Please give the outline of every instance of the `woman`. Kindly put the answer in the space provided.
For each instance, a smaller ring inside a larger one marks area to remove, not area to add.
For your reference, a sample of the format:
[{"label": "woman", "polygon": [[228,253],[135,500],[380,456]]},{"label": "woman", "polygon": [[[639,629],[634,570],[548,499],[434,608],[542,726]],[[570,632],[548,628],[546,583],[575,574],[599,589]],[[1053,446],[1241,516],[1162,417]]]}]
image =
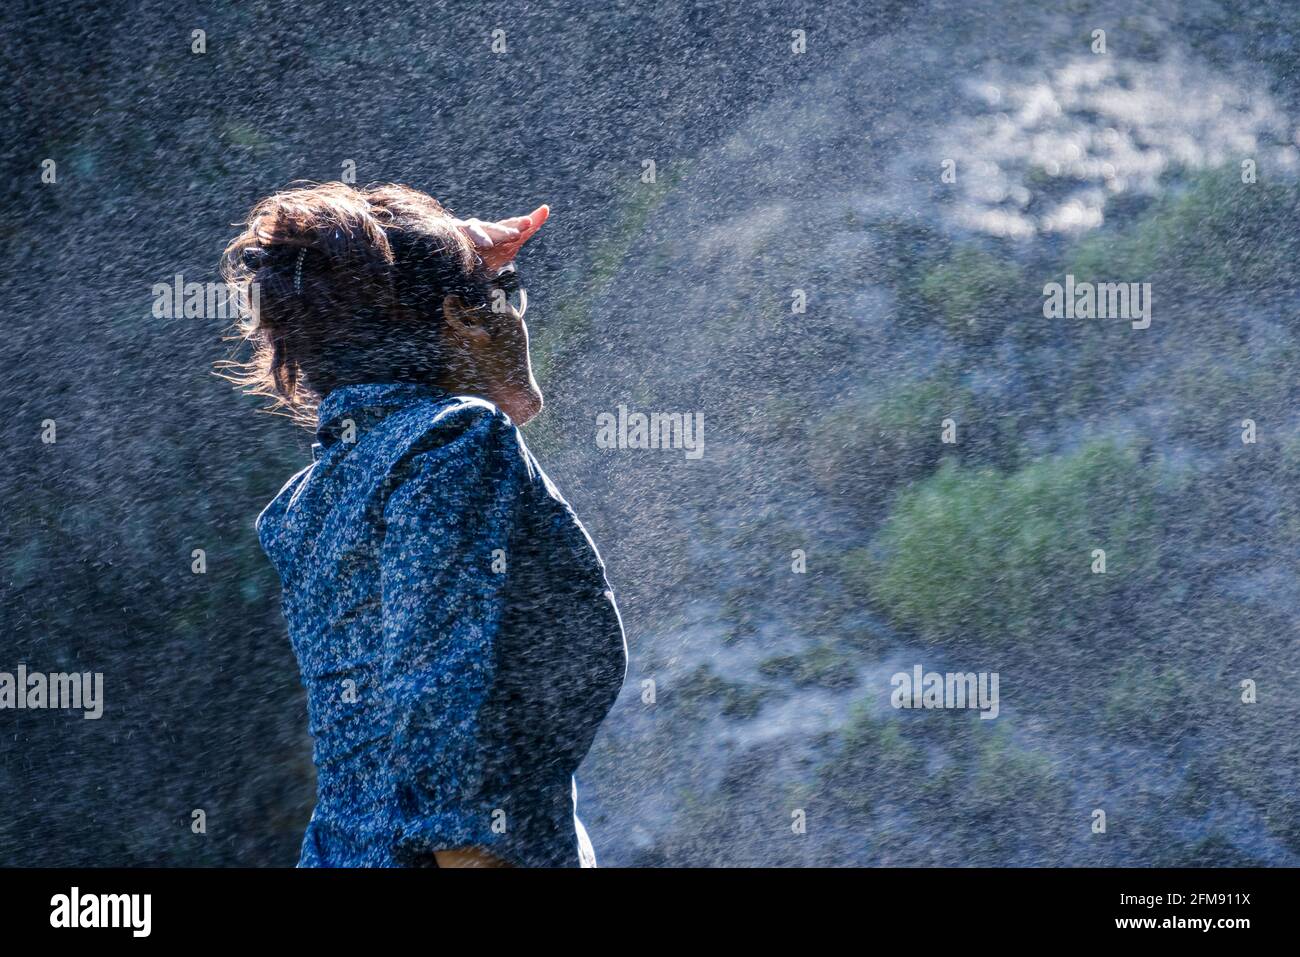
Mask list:
[{"label": "woman", "polygon": [[256,521],[261,544],[281,577],[283,609],[306,689],[319,790],[298,866],[595,866],[594,853],[576,813],[575,771],[620,688],[627,660],[621,622],[595,544],[524,444],[519,431],[543,406],[531,367],[514,256],[548,217],[548,207],[498,224],[455,220],[426,194],[396,185],[361,191],[338,183],[281,192],[260,202],[225,254],[222,272],[237,292],[258,305],[245,330],[253,358],[232,377],[316,429],[312,464],[293,476]]}]

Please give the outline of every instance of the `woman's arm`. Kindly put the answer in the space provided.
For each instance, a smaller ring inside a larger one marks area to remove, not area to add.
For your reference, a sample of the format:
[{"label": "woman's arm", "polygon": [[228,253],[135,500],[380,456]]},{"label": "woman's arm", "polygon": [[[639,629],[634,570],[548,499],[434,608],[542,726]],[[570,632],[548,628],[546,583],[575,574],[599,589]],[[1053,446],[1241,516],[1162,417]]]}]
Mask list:
[{"label": "woman's arm", "polygon": [[502,867],[513,867],[513,865],[478,848],[466,848],[462,849],[434,851],[434,855],[439,868]]},{"label": "woman's arm", "polygon": [[418,443],[425,448],[407,462],[384,507],[384,538],[380,553],[382,613],[382,673],[392,713],[389,793],[395,810],[393,855],[397,864],[428,864],[432,853],[439,866],[490,866],[490,850],[507,841],[498,821],[510,804],[492,767],[501,757],[492,750],[503,746],[484,725],[484,709],[495,684],[497,665],[496,637],[505,611],[507,574],[493,571],[494,550],[510,553],[520,496],[529,475],[516,429],[503,414],[478,400],[467,400],[440,413]]}]

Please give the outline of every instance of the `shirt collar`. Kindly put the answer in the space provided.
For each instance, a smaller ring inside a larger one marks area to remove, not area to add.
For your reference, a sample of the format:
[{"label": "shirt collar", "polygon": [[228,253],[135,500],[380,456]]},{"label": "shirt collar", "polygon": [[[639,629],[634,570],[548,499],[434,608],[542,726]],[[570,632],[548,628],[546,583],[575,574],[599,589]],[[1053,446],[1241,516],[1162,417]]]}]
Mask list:
[{"label": "shirt collar", "polygon": [[421,383],[395,382],[344,385],[332,390],[321,402],[318,409],[317,441],[313,445],[314,458],[319,458],[323,450],[338,441],[345,420],[351,420],[359,432],[381,420],[393,412],[424,399],[447,397],[449,393],[434,386]]}]

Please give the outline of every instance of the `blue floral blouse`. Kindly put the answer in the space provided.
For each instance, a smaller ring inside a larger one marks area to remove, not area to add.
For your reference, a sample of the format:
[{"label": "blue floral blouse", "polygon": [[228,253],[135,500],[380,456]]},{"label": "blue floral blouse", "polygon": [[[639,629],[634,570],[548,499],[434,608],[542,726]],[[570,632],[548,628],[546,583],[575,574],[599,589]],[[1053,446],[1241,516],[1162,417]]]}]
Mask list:
[{"label": "blue floral blouse", "polygon": [[621,687],[627,661],[622,625],[601,559],[582,525],[536,461],[508,417],[485,401],[406,382],[344,386],[322,400],[313,463],[292,477],[256,521],[261,544],[281,577],[283,610],[307,694],[318,794],[298,866],[435,866],[434,850],[473,846],[523,866],[595,866],[594,853],[577,813],[575,772]]}]

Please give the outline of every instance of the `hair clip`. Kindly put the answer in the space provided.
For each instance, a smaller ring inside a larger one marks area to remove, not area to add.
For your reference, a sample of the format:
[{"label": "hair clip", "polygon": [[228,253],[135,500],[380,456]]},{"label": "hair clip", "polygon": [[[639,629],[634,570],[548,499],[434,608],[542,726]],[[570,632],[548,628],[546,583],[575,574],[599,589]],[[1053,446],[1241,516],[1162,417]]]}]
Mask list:
[{"label": "hair clip", "polygon": [[294,289],[295,295],[299,294],[301,290],[301,279],[303,263],[307,249],[303,246],[298,256],[294,276]]}]

